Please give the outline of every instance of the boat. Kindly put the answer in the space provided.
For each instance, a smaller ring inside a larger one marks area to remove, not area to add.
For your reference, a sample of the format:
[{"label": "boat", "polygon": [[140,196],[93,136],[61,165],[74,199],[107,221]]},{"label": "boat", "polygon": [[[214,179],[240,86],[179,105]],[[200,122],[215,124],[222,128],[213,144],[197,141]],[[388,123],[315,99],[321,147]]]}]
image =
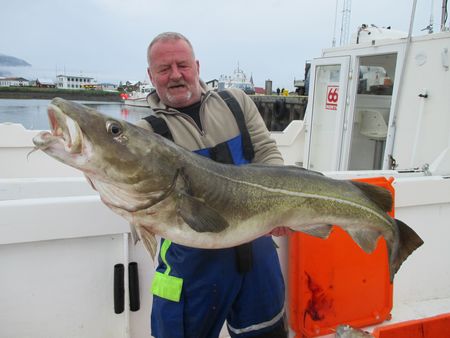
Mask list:
[{"label": "boat", "polygon": [[255,94],[255,89],[253,83],[252,76],[249,80],[243,70],[238,65],[231,76],[225,75],[220,75],[217,85],[217,90],[219,91],[224,90],[230,88],[238,88],[242,90],[247,94]]},{"label": "boat", "polygon": [[139,84],[138,88],[130,93],[123,93],[121,96],[125,105],[141,107],[148,107],[147,97],[154,89],[154,87],[148,84]]},{"label": "boat", "polygon": [[[299,269],[315,259],[314,251],[323,252],[316,246],[310,247],[311,251],[297,253],[289,249],[285,251],[284,266],[288,266],[290,304],[289,309],[291,327],[297,335],[306,337],[330,335],[339,322],[361,327],[379,337],[384,330],[399,330],[389,337],[418,337],[411,334],[411,330],[422,330],[431,318],[444,320],[447,328],[434,335],[425,335],[421,337],[450,337],[450,266],[444,257],[449,257],[450,251],[445,239],[450,233],[447,218],[450,211],[450,118],[450,108],[448,104],[450,31],[446,27],[439,32],[413,37],[411,31],[403,34],[393,33],[386,29],[366,25],[359,29],[359,35],[352,43],[339,47],[324,49],[321,56],[311,60],[309,98],[304,120],[292,123],[283,132],[272,133],[288,163],[323,172],[333,178],[361,179],[369,181],[375,177],[381,177],[389,181],[395,195],[395,217],[411,225],[426,243],[409,257],[394,279],[393,286],[388,283],[365,290],[363,285],[370,279],[362,273],[359,280],[361,288],[348,289],[346,295],[358,294],[356,306],[351,298],[339,299],[350,283],[353,266],[346,265],[313,272]],[[327,260],[334,260],[343,246],[319,258],[325,267]],[[280,247],[299,248],[290,235],[289,246],[286,240]],[[315,272],[318,279],[327,276],[322,282],[311,285]],[[338,280],[332,278],[345,270],[345,278]],[[349,316],[349,309],[354,305],[358,312]],[[297,295],[297,303],[291,300]],[[371,299],[371,292],[377,299]],[[299,243],[306,244],[302,238]]]},{"label": "boat", "polygon": [[[395,191],[395,216],[411,226],[424,240],[425,244],[410,256],[396,275],[393,284],[382,282],[367,290],[376,294],[382,292],[380,307],[371,308],[371,300],[362,297],[358,290],[348,290],[346,302],[356,307],[356,313],[365,314],[362,318],[349,316],[346,308],[336,308],[339,286],[348,280],[331,280],[330,285],[311,284],[313,279],[300,270],[318,249],[298,254],[292,250],[296,235],[276,238],[283,271],[288,287],[286,311],[289,315],[290,337],[332,337],[336,322],[326,322],[331,318],[356,326],[375,334],[393,326],[397,329],[447,317],[450,312],[450,248],[448,244],[450,209],[450,107],[448,103],[450,31],[444,31],[420,36],[407,35],[360,39],[348,45],[323,50],[322,55],[311,61],[309,100],[305,119],[292,121],[286,129],[272,134],[287,164],[320,171],[328,176],[339,179],[386,179]],[[154,265],[140,242],[132,243],[127,222],[107,208],[78,171],[63,165],[40,152],[28,153],[34,149],[31,139],[38,131],[26,130],[17,124],[0,124],[0,268],[1,336],[12,338],[31,335],[36,338],[58,336],[85,337],[149,337],[149,319],[152,297],[149,291],[154,272]],[[333,277],[339,274],[355,273],[361,267],[344,265],[324,275]],[[302,305],[325,305],[316,313]],[[359,285],[369,285],[372,277],[366,276],[359,281]],[[433,337],[448,337],[448,326]],[[292,296],[299,288],[304,288],[298,299]],[[220,337],[229,337],[225,327]],[[326,265],[328,259],[323,259],[318,266]],[[332,294],[334,302],[324,302]]]}]

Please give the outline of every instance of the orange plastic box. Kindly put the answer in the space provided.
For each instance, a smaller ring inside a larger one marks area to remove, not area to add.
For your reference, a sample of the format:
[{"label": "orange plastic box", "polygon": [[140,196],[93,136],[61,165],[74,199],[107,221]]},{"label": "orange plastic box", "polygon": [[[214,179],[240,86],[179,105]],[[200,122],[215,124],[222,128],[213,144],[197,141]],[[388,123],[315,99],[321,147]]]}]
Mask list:
[{"label": "orange plastic box", "polygon": [[448,313],[432,317],[416,320],[407,321],[395,324],[388,325],[381,327],[375,328],[373,334],[375,338],[450,338],[450,313]]},{"label": "orange plastic box", "polygon": [[[358,328],[379,323],[389,318],[392,307],[393,286],[390,282],[386,243],[381,237],[378,242],[377,247],[373,253],[367,254],[356,244],[346,232],[334,226],[329,238],[325,240],[301,233],[296,233],[290,236],[289,243],[289,316],[291,328],[295,331],[298,337],[313,337],[332,333],[339,324],[348,324]],[[393,178],[376,177],[358,180],[386,188],[394,195],[392,184]],[[395,207],[392,207],[391,216]]]}]

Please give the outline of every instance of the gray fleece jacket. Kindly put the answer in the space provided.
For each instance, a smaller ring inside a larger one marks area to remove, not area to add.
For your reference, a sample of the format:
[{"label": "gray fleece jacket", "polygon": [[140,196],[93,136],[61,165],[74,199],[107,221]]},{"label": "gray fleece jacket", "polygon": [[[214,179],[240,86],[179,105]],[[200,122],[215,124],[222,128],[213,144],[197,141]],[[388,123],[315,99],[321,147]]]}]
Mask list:
[{"label": "gray fleece jacket", "polygon": [[[192,118],[186,114],[182,113],[175,109],[167,106],[161,102],[156,92],[151,92],[147,98],[149,105],[153,110],[156,116],[163,118],[166,122],[172,134],[175,143],[191,151],[212,147],[235,137],[240,133],[236,120],[226,104],[218,94],[210,89],[201,80],[202,92],[200,114],[200,118],[203,129],[201,131]],[[244,114],[246,123],[255,152],[254,163],[283,164],[283,160],[274,140],[270,138],[270,134],[266,127],[264,122],[253,101],[242,91],[238,89],[229,89],[230,93],[236,98]],[[139,126],[151,130],[151,126],[146,120],[142,120],[135,123]]]}]

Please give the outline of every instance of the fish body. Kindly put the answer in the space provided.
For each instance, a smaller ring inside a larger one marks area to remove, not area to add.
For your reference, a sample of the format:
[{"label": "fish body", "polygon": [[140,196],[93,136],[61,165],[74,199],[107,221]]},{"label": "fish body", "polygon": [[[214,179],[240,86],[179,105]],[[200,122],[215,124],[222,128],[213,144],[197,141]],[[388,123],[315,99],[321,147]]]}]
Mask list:
[{"label": "fish body", "polygon": [[321,238],[328,238],[332,223],[341,226],[364,251],[371,252],[375,249],[379,236],[385,237],[388,249],[391,279],[407,256],[423,243],[419,236],[405,224],[392,218],[386,213],[391,207],[391,195],[387,190],[363,183],[345,180],[334,180],[319,173],[292,166],[277,166],[253,164],[238,167],[215,162],[186,150],[154,133],[124,121],[103,115],[95,110],[73,102],[57,98],[51,101],[48,111],[52,132],[42,132],[33,139],[36,147],[62,162],[83,171],[106,205],[129,221],[152,255],[156,252],[155,234],[186,246],[210,249],[232,247],[256,239],[280,225]]}]

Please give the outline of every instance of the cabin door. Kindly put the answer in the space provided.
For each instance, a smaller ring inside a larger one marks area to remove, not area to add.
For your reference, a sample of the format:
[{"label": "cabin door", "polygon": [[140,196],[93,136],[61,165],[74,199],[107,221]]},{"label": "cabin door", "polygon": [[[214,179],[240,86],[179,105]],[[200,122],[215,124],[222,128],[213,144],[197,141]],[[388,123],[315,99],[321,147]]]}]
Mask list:
[{"label": "cabin door", "polygon": [[357,56],[354,71],[354,83],[351,87],[351,104],[348,110],[348,127],[344,136],[341,164],[341,170],[377,170],[389,168],[393,165],[387,162],[388,158],[387,154],[391,153],[391,147],[388,143],[392,138],[393,128],[389,128],[393,123],[393,108],[393,88],[396,77],[398,58],[396,52],[378,53]]},{"label": "cabin door", "polygon": [[342,57],[321,58],[315,60],[311,63],[309,93],[309,99],[307,113],[305,117],[306,135],[304,167],[312,170],[323,171],[333,171],[339,169],[342,149],[341,149],[344,127],[344,116],[347,104],[347,90],[349,75],[349,70],[350,56],[344,56]]}]

